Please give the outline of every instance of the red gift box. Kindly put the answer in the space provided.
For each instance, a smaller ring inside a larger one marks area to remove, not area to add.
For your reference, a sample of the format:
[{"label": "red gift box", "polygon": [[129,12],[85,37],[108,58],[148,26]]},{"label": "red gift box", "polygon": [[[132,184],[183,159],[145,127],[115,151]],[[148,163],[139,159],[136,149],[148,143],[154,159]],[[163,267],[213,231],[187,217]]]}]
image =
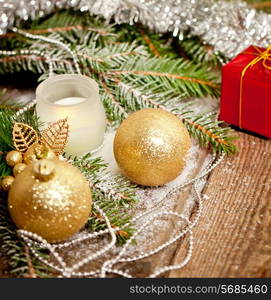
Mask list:
[{"label": "red gift box", "polygon": [[266,49],[254,46],[251,46],[236,57],[222,68],[222,85],[221,98],[220,119],[228,123],[258,134],[271,138],[271,49]]}]

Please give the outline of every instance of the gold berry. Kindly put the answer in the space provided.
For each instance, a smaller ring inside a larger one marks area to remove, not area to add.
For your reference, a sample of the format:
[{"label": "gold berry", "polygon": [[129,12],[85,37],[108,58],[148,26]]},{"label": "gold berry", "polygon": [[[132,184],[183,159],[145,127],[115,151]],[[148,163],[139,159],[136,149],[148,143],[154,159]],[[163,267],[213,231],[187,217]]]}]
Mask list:
[{"label": "gold berry", "polygon": [[41,236],[49,242],[56,242],[64,240],[68,238],[80,230],[87,221],[91,211],[92,203],[92,194],[88,182],[78,168],[66,162],[54,159],[56,160],[40,160],[36,161],[27,167],[22,173],[17,175],[13,184],[9,192],[8,201],[8,206],[11,217],[18,228],[27,230],[35,233]]},{"label": "gold berry", "polygon": [[1,182],[1,187],[3,191],[8,192],[10,189],[15,179],[13,176],[7,176],[3,178]]},{"label": "gold berry", "polygon": [[120,169],[130,180],[138,184],[148,186],[160,186],[176,178],[184,168],[185,164],[185,157],[191,145],[190,135],[180,119],[171,113],[161,109],[153,109],[151,108],[138,111],[132,114],[121,124],[116,133],[114,141],[114,155]]},{"label": "gold berry", "polygon": [[16,176],[22,172],[27,166],[27,165],[23,163],[19,163],[15,165],[13,169],[13,175]]},{"label": "gold berry", "polygon": [[6,156],[6,161],[9,166],[13,167],[17,164],[22,162],[23,158],[22,153],[18,151],[14,150],[9,152],[8,152]]},{"label": "gold berry", "polygon": [[56,156],[49,146],[44,143],[37,143],[33,145],[24,153],[24,163],[28,165],[35,161],[43,159],[52,159],[56,158]]}]

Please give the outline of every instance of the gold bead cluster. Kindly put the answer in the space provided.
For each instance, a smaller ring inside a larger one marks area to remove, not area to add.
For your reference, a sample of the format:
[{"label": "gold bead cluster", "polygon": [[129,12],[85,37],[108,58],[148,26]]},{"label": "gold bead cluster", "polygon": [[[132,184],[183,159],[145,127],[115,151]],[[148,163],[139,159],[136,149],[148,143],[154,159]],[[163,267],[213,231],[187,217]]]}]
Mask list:
[{"label": "gold bead cluster", "polygon": [[28,165],[37,160],[44,159],[52,159],[56,157],[54,153],[46,144],[42,143],[37,143],[33,145],[24,153],[20,152],[16,150],[11,150],[13,151],[8,152],[5,158],[8,165],[14,169],[12,169],[13,173],[13,176],[6,176],[2,179],[1,184],[1,188],[4,192],[8,192],[17,175],[23,172]]}]

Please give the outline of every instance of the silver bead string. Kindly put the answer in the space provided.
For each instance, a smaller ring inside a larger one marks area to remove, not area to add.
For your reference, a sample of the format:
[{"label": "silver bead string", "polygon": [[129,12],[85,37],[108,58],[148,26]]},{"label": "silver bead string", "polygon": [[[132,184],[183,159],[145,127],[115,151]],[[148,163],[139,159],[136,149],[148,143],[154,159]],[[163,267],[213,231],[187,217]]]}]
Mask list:
[{"label": "silver bead string", "polygon": [[68,45],[58,40],[53,39],[48,37],[37,35],[32,34],[21,30],[15,27],[14,26],[11,30],[16,33],[20,34],[30,39],[38,40],[47,42],[48,43],[54,44],[62,48],[69,53],[72,57],[73,62],[77,73],[80,74],[81,74],[80,67],[79,68],[78,60],[77,56],[74,51],[72,51]]},{"label": "silver bead string", "polygon": [[22,115],[25,112],[29,110],[36,105],[37,102],[36,99],[31,100],[26,106],[25,106],[18,111],[17,111],[15,115],[18,117]]},{"label": "silver bead string", "polygon": [[[111,249],[115,245],[116,241],[116,235],[114,231],[111,226],[110,222],[108,218],[102,209],[95,203],[93,205],[95,209],[97,209],[100,214],[104,219],[108,228],[109,232],[111,236],[111,242],[103,248],[91,255],[83,259],[76,264],[75,263],[72,267],[68,267],[60,255],[55,249],[54,245],[49,243],[44,239],[40,236],[34,233],[23,230],[18,230],[18,234],[26,243],[33,255],[38,259],[48,266],[57,271],[60,272],[63,277],[71,277],[71,275],[75,273],[74,271],[79,268],[98,257],[103,255]],[[48,249],[59,265],[55,264],[42,257],[34,248],[33,246],[37,246]],[[77,241],[80,242],[80,240]]]},{"label": "silver bead string", "polygon": [[[178,187],[171,190],[163,198],[163,200],[170,194],[180,190],[187,185],[192,184],[197,201],[198,207],[196,214],[191,221],[186,217],[173,211],[162,210],[153,214],[157,207],[152,208],[147,211],[136,216],[132,220],[133,223],[148,214],[152,214],[144,224],[140,226],[123,247],[117,256],[104,262],[102,266],[97,270],[86,272],[75,272],[80,268],[89,262],[105,254],[115,245],[116,239],[115,232],[122,228],[112,228],[106,214],[94,203],[95,207],[104,218],[108,229],[95,233],[90,233],[76,239],[60,244],[50,244],[45,240],[36,234],[22,230],[18,230],[20,237],[24,240],[35,257],[58,272],[64,277],[106,277],[106,273],[110,273],[129,278],[133,277],[128,272],[114,268],[113,266],[121,262],[131,262],[149,257],[168,247],[187,234],[189,234],[188,247],[187,253],[183,261],[175,265],[164,266],[154,271],[149,277],[156,277],[165,272],[182,268],[191,260],[193,249],[193,229],[197,224],[202,214],[203,202],[199,188],[200,181],[222,161],[225,155],[223,154],[217,159],[211,161],[201,173],[200,175]],[[156,219],[163,216],[174,216],[187,223],[186,227],[182,228],[174,237],[152,250],[133,257],[124,257],[130,244],[146,227]],[[69,268],[56,250],[76,244],[108,233],[111,235],[111,242],[101,249],[84,258]],[[51,262],[44,258],[35,250],[33,246],[38,246],[47,248],[55,259],[57,264]]]},{"label": "silver bead string", "polygon": [[[12,31],[15,33],[17,33],[31,39],[39,40],[54,44],[59,46],[68,52],[72,57],[73,62],[75,66],[75,68],[78,74],[81,74],[80,67],[79,67],[77,55],[69,48],[69,46],[57,40],[50,38],[42,36],[30,34],[30,33],[23,31],[13,26]],[[42,51],[36,50],[31,50],[23,49],[25,50],[12,51],[4,50],[0,50],[0,55],[8,56],[23,55],[32,55],[44,57],[49,67],[49,77],[53,75],[53,64],[51,59],[49,55]],[[36,99],[33,99],[32,101],[18,111],[16,114],[17,117],[21,115],[25,112],[29,110],[34,106],[36,105]],[[103,143],[102,145],[93,150],[92,153],[93,154],[100,150],[103,146]]]},{"label": "silver bead string", "polygon": [[47,64],[48,64],[49,68],[49,75],[50,77],[53,73],[53,65],[51,60],[49,56],[49,55],[42,51],[36,50],[32,50],[25,49],[21,50],[13,51],[4,50],[0,50],[0,55],[8,56],[23,55],[32,55],[44,57]]}]

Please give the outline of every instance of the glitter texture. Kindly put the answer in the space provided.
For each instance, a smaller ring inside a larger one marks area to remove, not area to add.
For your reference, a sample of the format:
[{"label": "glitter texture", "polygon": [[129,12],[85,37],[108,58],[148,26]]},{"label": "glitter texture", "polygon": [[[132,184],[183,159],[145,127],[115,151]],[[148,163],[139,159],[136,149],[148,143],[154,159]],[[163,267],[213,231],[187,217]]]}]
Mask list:
[{"label": "glitter texture", "polygon": [[132,181],[145,186],[157,186],[162,185],[172,180],[178,176],[184,167],[185,162],[184,158],[191,144],[189,135],[186,129],[182,123],[177,117],[170,113],[160,109],[154,109],[151,108],[138,111],[129,116],[121,125],[117,131],[114,143],[114,151],[116,160],[120,168],[127,177]]},{"label": "glitter texture", "polygon": [[[49,241],[53,242],[63,240],[80,230],[87,220],[91,210],[91,193],[88,182],[77,168],[65,162],[57,160],[41,160],[28,167],[21,173],[16,178],[9,193],[9,210],[12,218],[18,228],[24,229],[38,234]],[[39,168],[35,165],[43,163],[43,169],[48,161],[49,168],[53,164],[55,169],[51,168],[53,175],[47,174],[47,178],[40,176],[36,173]]]},{"label": "glitter texture", "polygon": [[6,161],[9,166],[13,167],[17,164],[21,163],[23,159],[22,154],[18,151],[13,150],[13,151],[8,152],[6,156]]}]

